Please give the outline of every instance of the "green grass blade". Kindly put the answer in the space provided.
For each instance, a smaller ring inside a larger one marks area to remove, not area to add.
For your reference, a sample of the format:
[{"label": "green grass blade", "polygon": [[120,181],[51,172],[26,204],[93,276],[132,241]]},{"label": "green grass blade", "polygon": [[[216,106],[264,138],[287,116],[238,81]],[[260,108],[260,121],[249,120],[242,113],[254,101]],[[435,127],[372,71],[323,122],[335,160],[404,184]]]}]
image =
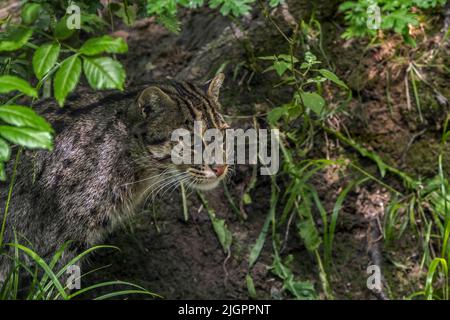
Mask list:
[{"label": "green grass blade", "polygon": [[67,299],[67,295],[58,279],[58,277],[56,276],[48,265],[37,253],[30,249],[26,247],[19,244],[10,243],[6,245],[16,247],[24,252],[48,275],[52,283],[60,293],[63,298],[63,299]]}]

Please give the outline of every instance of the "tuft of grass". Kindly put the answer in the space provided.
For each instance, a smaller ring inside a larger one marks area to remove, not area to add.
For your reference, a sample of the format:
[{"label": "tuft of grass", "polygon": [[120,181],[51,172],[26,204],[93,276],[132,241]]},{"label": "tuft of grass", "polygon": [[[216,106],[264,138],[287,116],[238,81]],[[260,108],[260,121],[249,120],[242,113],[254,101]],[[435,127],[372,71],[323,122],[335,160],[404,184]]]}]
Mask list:
[{"label": "tuft of grass", "polygon": [[[14,243],[3,243],[0,247],[0,257],[3,261],[11,263],[11,269],[5,278],[3,282],[0,282],[0,300],[14,300],[18,299],[31,300],[69,300],[80,296],[100,287],[117,286],[133,288],[113,291],[95,298],[98,299],[105,299],[133,294],[138,294],[147,295],[153,297],[161,297],[158,295],[150,292],[144,288],[133,283],[122,281],[110,281],[97,283],[88,287],[72,291],[68,289],[68,285],[61,282],[64,278],[69,267],[80,263],[88,254],[101,249],[118,249],[117,247],[105,245],[100,245],[92,247],[80,253],[68,262],[58,270],[55,270],[70,242],[64,243],[54,254],[48,263],[31,248],[18,243],[16,234],[14,234]],[[13,248],[13,255],[9,256],[6,252],[7,247]],[[79,276],[83,277],[98,270],[97,269]],[[22,259],[23,255],[27,258],[25,263]],[[31,280],[25,282],[26,276]]]},{"label": "tuft of grass", "polygon": [[[120,286],[125,288],[122,290],[115,290],[94,298],[97,299],[105,299],[133,294],[137,294],[146,295],[152,297],[161,297],[158,295],[150,292],[144,288],[133,283],[122,281],[109,281],[97,283],[90,286],[72,291],[68,289],[68,285],[61,282],[65,275],[68,268],[80,262],[87,255],[97,250],[104,249],[118,249],[117,247],[102,245],[92,247],[79,254],[58,270],[54,270],[64,253],[70,243],[66,243],[58,249],[48,263],[34,251],[29,247],[22,245],[16,241],[13,243],[7,243],[3,245],[14,248],[14,253],[13,257],[8,257],[5,252],[0,254],[5,259],[12,259],[12,267],[5,279],[3,283],[0,283],[0,300],[14,300],[18,299],[33,300],[67,300],[78,298],[99,288],[104,287]],[[21,253],[27,257],[33,264],[23,262],[21,258]],[[30,283],[19,283],[27,275],[31,279]],[[82,277],[95,271],[95,270],[80,276]]]}]

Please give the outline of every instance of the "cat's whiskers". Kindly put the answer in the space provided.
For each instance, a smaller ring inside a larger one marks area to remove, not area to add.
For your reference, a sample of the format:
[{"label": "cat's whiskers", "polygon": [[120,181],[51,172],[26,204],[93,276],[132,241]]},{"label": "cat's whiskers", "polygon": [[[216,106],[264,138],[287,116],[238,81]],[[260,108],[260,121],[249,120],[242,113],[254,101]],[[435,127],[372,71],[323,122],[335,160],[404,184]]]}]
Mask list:
[{"label": "cat's whiskers", "polygon": [[158,175],[151,177],[156,180],[154,181],[153,182],[153,183],[146,187],[146,189],[141,193],[146,197],[145,201],[147,201],[148,196],[146,196],[151,189],[152,191],[152,188],[156,188],[161,184],[170,179],[171,179],[172,176],[170,175],[161,179],[162,176],[166,176],[167,175],[177,171],[173,170],[175,171],[170,171],[162,173]]},{"label": "cat's whiskers", "polygon": [[156,196],[161,190],[175,181],[177,181],[178,177],[183,175],[187,173],[183,172],[178,172],[177,174],[170,176],[165,179],[158,181],[145,190],[145,194],[146,193],[151,189],[152,189],[146,198],[146,202],[151,195],[153,202]]},{"label": "cat's whiskers", "polygon": [[168,183],[169,183],[176,177],[182,174],[184,174],[180,172],[176,174],[168,176],[167,178],[161,179],[157,181],[153,184],[148,187],[145,192],[147,192],[150,190],[151,193],[156,192],[154,191],[159,190],[159,188],[163,187]]},{"label": "cat's whiskers", "polygon": [[170,190],[169,196],[180,184],[189,179],[189,174],[185,172],[184,171],[184,175],[180,176],[175,179],[173,183],[165,188],[166,190],[162,193],[161,197],[165,197],[163,196]]},{"label": "cat's whiskers", "polygon": [[180,177],[175,178],[168,184],[161,189],[158,193],[162,194],[161,195],[161,197],[162,199],[167,192],[167,191],[171,189],[175,186],[175,187],[178,186],[180,181]]},{"label": "cat's whiskers", "polygon": [[187,188],[192,190],[194,189],[193,186],[194,185],[198,182],[197,178],[193,178],[187,186]]},{"label": "cat's whiskers", "polygon": [[[169,190],[171,190],[168,194],[169,197],[180,185],[181,183],[185,184],[184,183],[189,180],[189,176],[187,175],[186,175],[176,181],[177,182],[173,184],[171,188],[167,189],[166,192]],[[165,196],[164,195],[163,193],[161,197]]]},{"label": "cat's whiskers", "polygon": [[149,180],[158,178],[159,177],[163,175],[174,173],[178,171],[179,170],[173,169],[171,171],[167,171],[171,168],[166,168],[166,169],[161,172],[162,173],[155,174],[143,179],[132,182],[126,183],[120,186],[125,186],[135,184]]}]

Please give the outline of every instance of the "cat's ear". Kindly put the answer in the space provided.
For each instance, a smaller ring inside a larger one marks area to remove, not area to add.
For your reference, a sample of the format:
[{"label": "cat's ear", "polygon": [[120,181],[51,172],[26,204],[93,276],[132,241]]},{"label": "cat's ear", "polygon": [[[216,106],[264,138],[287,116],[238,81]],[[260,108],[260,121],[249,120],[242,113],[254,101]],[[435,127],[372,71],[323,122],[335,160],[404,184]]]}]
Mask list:
[{"label": "cat's ear", "polygon": [[220,90],[224,81],[225,77],[226,76],[222,73],[219,73],[211,80],[207,89],[207,92],[208,96],[214,99],[218,100],[219,98]]},{"label": "cat's ear", "polygon": [[137,111],[146,119],[151,113],[158,114],[163,111],[169,107],[176,106],[176,104],[163,90],[156,86],[151,86],[144,89],[139,95],[136,102]]}]

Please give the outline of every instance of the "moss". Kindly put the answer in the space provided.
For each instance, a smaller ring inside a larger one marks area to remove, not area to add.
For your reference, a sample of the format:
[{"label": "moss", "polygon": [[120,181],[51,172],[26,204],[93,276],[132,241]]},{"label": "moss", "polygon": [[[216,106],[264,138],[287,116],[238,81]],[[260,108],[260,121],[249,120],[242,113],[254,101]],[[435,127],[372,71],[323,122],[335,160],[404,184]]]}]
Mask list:
[{"label": "moss", "polygon": [[[405,171],[418,177],[425,178],[430,178],[434,176],[438,173],[438,157],[441,151],[441,147],[440,143],[431,137],[425,137],[413,144],[409,150],[405,159],[406,166]],[[443,166],[445,174],[449,177],[450,173],[450,146],[443,146],[442,153],[443,151]]]}]

